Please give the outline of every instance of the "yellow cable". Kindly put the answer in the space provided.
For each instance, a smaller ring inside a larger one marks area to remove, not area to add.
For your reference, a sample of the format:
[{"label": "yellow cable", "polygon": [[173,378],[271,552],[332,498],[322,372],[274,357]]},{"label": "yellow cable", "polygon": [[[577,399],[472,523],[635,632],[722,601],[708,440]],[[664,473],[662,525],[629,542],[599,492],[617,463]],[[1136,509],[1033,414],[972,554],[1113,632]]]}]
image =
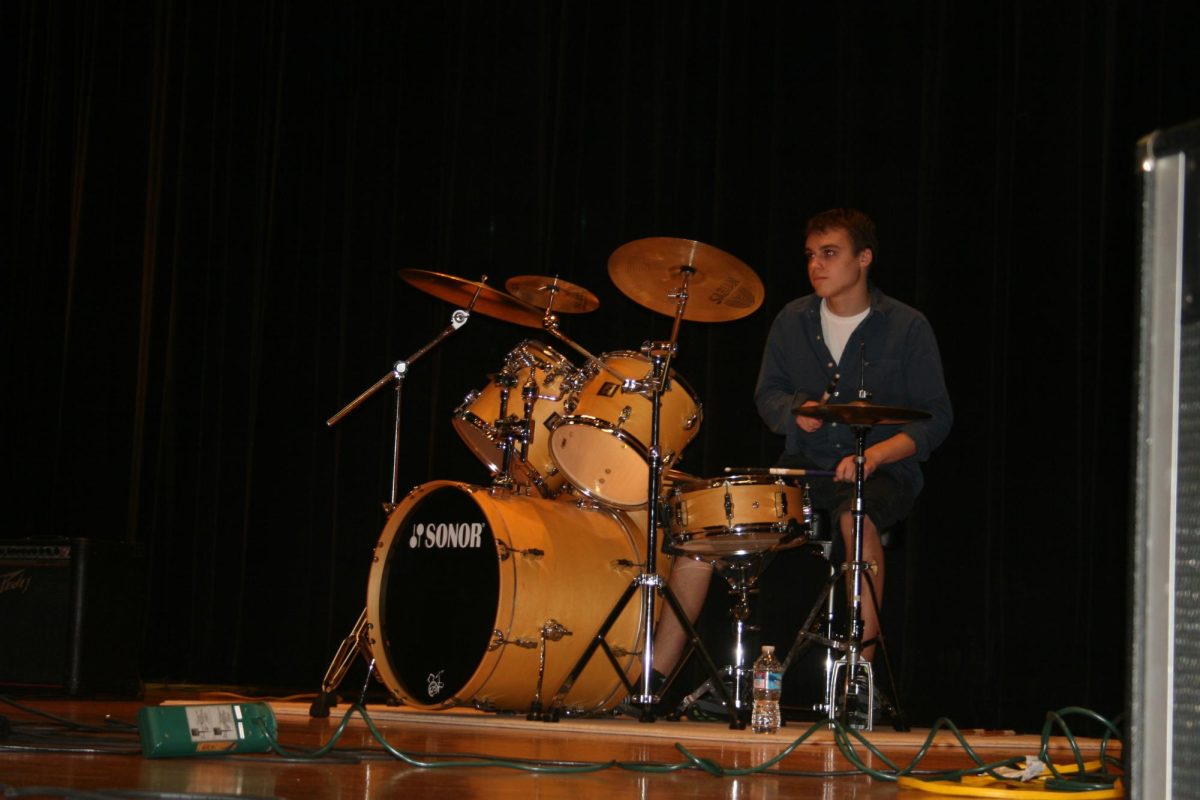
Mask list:
[{"label": "yellow cable", "polygon": [[1033,800],[1062,800],[1067,797],[1082,800],[1104,800],[1124,797],[1123,784],[1118,780],[1113,789],[1081,791],[1050,790],[1039,788],[1025,788],[1040,785],[1010,781],[996,781],[990,778],[964,778],[962,783],[930,781],[900,775],[897,786],[934,794],[967,797],[992,798],[1009,798],[1018,797]]}]

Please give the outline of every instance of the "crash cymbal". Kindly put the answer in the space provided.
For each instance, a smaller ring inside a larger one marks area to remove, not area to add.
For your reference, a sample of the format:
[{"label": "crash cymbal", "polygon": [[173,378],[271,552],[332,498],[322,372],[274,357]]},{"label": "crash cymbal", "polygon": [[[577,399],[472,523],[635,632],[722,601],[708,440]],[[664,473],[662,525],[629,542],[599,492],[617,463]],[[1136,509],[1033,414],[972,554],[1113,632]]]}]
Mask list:
[{"label": "crash cymbal", "polygon": [[527,303],[541,309],[549,307],[553,298],[553,311],[565,313],[585,313],[593,311],[599,307],[599,299],[587,289],[558,278],[533,275],[510,277],[506,282],[505,287],[510,294]]},{"label": "crash cymbal", "polygon": [[487,316],[525,326],[539,329],[543,327],[543,315],[540,310],[517,298],[479,282],[470,281],[446,274],[425,270],[408,268],[399,270],[400,276],[408,283],[428,294],[456,305],[466,308],[478,292],[478,297],[473,310]]},{"label": "crash cymbal", "polygon": [[897,424],[930,418],[931,414],[918,410],[892,406],[874,405],[860,400],[845,404],[796,406],[792,410],[794,415],[809,417],[831,422],[838,422],[849,425]]},{"label": "crash cymbal", "polygon": [[628,297],[644,307],[669,316],[676,316],[677,304],[674,295],[682,285],[681,271],[688,266],[692,271],[688,284],[688,300],[683,316],[685,320],[705,322],[731,321],[751,314],[762,304],[765,288],[755,272],[739,259],[714,247],[692,240],[657,237],[636,240],[621,246],[609,257],[608,271],[615,285]]}]

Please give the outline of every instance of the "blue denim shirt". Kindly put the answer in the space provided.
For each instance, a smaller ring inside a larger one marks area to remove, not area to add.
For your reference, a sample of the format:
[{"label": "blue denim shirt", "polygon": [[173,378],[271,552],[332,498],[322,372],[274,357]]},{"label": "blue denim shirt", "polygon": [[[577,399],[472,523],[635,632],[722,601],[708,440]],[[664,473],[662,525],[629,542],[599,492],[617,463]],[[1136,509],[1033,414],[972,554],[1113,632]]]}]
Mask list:
[{"label": "blue denim shirt", "polygon": [[871,428],[866,439],[867,448],[902,431],[916,442],[916,455],[879,468],[907,482],[916,495],[924,485],[920,465],[948,435],[953,418],[935,335],[922,313],[871,288],[869,313],[852,334],[845,347],[840,363],[836,365],[823,337],[820,316],[820,298],[812,294],[793,300],[780,311],[773,323],[766,342],[754,398],[760,415],[772,431],[787,438],[780,463],[797,465],[804,461],[823,469],[832,469],[842,458],[855,452],[854,432],[850,426],[827,422],[814,433],[805,433],[796,423],[791,409],[809,399],[819,400],[837,373],[841,375],[830,404],[847,403],[857,399],[860,383],[870,392],[869,403],[928,411],[932,418],[899,425],[878,425]]}]

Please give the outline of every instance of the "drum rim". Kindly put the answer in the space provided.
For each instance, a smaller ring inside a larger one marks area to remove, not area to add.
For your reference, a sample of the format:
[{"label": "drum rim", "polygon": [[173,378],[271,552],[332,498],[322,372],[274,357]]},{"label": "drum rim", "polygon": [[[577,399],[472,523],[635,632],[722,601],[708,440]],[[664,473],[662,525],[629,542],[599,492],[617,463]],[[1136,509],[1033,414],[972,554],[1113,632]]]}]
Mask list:
[{"label": "drum rim", "polygon": [[[503,506],[480,498],[493,498],[495,489],[454,480],[433,480],[420,485],[410,491],[392,513],[377,540],[368,584],[366,616],[370,646],[380,680],[392,695],[403,702],[430,711],[440,711],[458,707],[479,707],[479,692],[486,691],[502,666],[506,647],[488,648],[467,680],[451,694],[435,703],[423,703],[413,687],[403,683],[393,665],[391,649],[384,647],[380,610],[384,586],[383,575],[388,560],[379,553],[386,539],[389,551],[394,547],[404,519],[408,517],[399,513],[402,508],[408,511],[424,496],[441,489],[455,489],[469,497],[487,519],[493,543],[511,544],[512,520],[498,510]],[[538,498],[504,489],[501,496],[519,502],[572,507],[584,514],[594,514],[609,519],[607,531],[616,546],[615,552],[606,554],[630,559],[628,568],[632,570],[645,560],[645,530],[622,509],[605,504],[578,506],[578,499],[565,494],[554,498]],[[503,578],[506,569],[514,570],[515,560],[498,559],[496,563],[501,575],[492,630],[505,637],[511,635],[517,613],[518,593],[529,584],[522,583],[515,571],[511,572],[507,583]],[[595,714],[614,707],[626,693],[620,677],[611,674],[610,666],[600,663],[611,682],[586,687],[592,693],[584,698],[575,698],[569,692],[565,700],[568,713]],[[635,612],[631,628],[620,642],[631,650],[619,659],[624,666],[626,677],[631,680],[638,660],[637,645],[645,636],[644,622]],[[601,625],[601,616],[589,617],[585,621],[594,626]],[[548,683],[542,687],[544,693],[558,688]],[[516,706],[498,706],[502,710],[521,711]],[[586,626],[577,631],[576,635],[591,633]],[[541,613],[553,613],[553,608],[538,608]],[[582,679],[573,688],[580,689]],[[659,575],[670,575],[660,569]],[[630,614],[628,608],[621,619]]]},{"label": "drum rim", "polygon": [[[696,407],[697,422],[691,427],[698,429],[703,419],[703,407],[696,393],[688,381],[673,368],[669,368],[668,376],[672,381],[681,385]],[[599,357],[602,362],[609,356],[626,357],[652,364],[652,360],[647,356],[637,351],[627,350],[603,352]]]},{"label": "drum rim", "polygon": [[540,340],[532,338],[528,338],[521,341],[506,353],[506,358],[524,347],[531,345],[542,353],[548,353],[555,357],[551,360],[567,365],[573,371],[579,370],[568,357],[556,350],[550,345]]},{"label": "drum rim", "polygon": [[[712,525],[685,529],[678,532],[671,531],[672,538],[682,538],[686,541],[696,538],[712,539],[729,537],[735,540],[747,540],[750,535],[760,533],[777,533],[781,535],[786,534],[789,526],[788,521],[768,523],[764,522],[742,524],[731,526],[722,526]],[[785,520],[796,521],[790,517]]]},{"label": "drum rim", "polygon": [[[393,667],[390,648],[385,645],[385,630],[380,612],[384,574],[388,567],[388,554],[406,516],[400,514],[401,509],[410,510],[422,497],[444,488],[455,489],[474,501],[474,494],[482,488],[461,481],[435,480],[419,485],[409,492],[390,514],[377,542],[368,580],[367,603],[365,612],[369,627],[369,640],[377,674],[387,690],[396,698],[419,708],[434,709],[447,709],[470,703],[472,698],[460,695],[465,688],[485,684],[498,667],[501,654],[497,648],[486,648],[474,670],[465,682],[446,698],[433,703],[421,703],[412,688],[399,679],[399,670]],[[504,581],[500,579],[495,612],[491,626],[493,632],[501,630],[501,622],[507,619],[510,626],[514,610],[512,594],[503,592]],[[487,520],[494,544],[496,527],[487,507],[483,504],[475,503]],[[496,566],[498,573],[503,569],[503,562],[498,560]],[[385,538],[390,545],[384,547]]]},{"label": "drum rim", "polygon": [[803,491],[801,487],[779,476],[744,474],[733,474],[715,478],[699,478],[691,481],[677,482],[672,486],[673,495],[679,495],[695,492],[721,488],[725,486],[764,486],[773,485],[785,487],[798,491]]},{"label": "drum rim", "polygon": [[[620,428],[613,428],[610,422],[588,415],[573,415],[559,417],[550,429],[552,439],[547,448],[551,458],[565,482],[590,499],[623,510],[635,510],[647,506],[647,500],[634,504],[619,502],[609,499],[589,488],[585,488],[574,481],[571,474],[560,462],[553,443],[553,437],[563,426],[574,425],[600,430],[620,442],[628,445],[638,455],[640,462],[648,470],[649,451],[638,438]],[[673,452],[669,458],[664,458],[664,467],[678,460]]]},{"label": "drum rim", "polygon": [[[495,432],[495,428],[470,411],[463,411],[452,416],[453,427],[462,441],[491,474],[495,475],[501,471],[502,457],[502,448],[494,443],[488,434]],[[550,487],[547,481],[548,476],[544,476],[526,461],[515,455],[510,462],[510,468],[514,473],[513,477],[520,483],[536,486],[543,497],[552,498],[556,493]],[[480,452],[466,436],[462,428],[468,428],[480,432],[489,443],[493,445],[487,453]]]}]

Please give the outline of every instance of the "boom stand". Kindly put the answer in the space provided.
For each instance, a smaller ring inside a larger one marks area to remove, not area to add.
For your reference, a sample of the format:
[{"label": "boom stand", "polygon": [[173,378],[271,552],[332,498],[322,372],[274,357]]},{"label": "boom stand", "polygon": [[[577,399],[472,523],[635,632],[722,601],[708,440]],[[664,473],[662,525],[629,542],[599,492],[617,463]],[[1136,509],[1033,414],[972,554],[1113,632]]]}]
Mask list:
[{"label": "boom stand", "polygon": [[[647,387],[652,406],[646,559],[642,571],[624,592],[550,702],[549,713],[543,714],[535,705],[529,716],[557,722],[565,708],[565,698],[597,649],[601,648],[629,695],[632,703],[640,707],[639,721],[655,722],[653,707],[660,699],[653,691],[653,642],[655,630],[655,590],[665,598],[670,609],[676,616],[703,663],[727,708],[731,710],[731,729],[743,729],[747,722],[738,711],[734,699],[722,681],[718,670],[674,594],[656,571],[658,546],[657,533],[663,466],[660,448],[661,397],[668,374],[667,363],[676,346],[670,342],[652,342],[642,347],[651,357],[653,368],[648,387],[647,381],[626,381],[622,391],[646,393]],[[644,634],[640,688],[630,682],[605,638],[639,588],[641,593],[641,613]],[[681,667],[678,663],[667,681],[668,686]],[[686,303],[686,286],[682,294]]]},{"label": "boom stand", "polygon": [[[451,315],[450,324],[432,340],[407,359],[395,362],[392,369],[333,416],[325,422],[331,427],[360,406],[371,396],[391,382],[395,382],[395,400],[393,420],[393,458],[390,499],[382,505],[386,515],[390,515],[398,505],[399,467],[402,396],[403,384],[410,366],[426,353],[468,322],[471,310],[479,291],[467,309],[456,309]],[[367,618],[365,607],[350,633],[340,645],[322,680],[321,691],[310,706],[310,716],[317,718],[328,717],[330,708],[337,704],[336,690],[344,679],[356,656],[360,655],[369,663],[368,680],[374,668],[374,658],[370,648],[367,633]],[[367,690],[364,683],[363,694]]]}]

